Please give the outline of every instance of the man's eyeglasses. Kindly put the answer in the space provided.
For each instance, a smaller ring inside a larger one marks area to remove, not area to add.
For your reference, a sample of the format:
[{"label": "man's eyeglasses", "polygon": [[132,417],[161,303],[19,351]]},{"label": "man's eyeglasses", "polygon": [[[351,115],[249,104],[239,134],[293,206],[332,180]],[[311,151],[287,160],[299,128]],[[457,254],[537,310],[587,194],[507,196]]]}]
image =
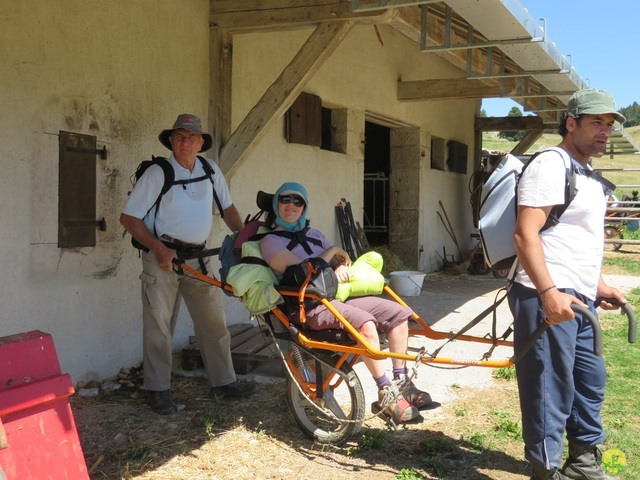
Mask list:
[{"label": "man's eyeglasses", "polygon": [[304,200],[300,197],[295,195],[283,195],[278,197],[279,203],[280,203],[284,205],[291,203],[292,203],[297,207],[303,207],[305,204]]}]

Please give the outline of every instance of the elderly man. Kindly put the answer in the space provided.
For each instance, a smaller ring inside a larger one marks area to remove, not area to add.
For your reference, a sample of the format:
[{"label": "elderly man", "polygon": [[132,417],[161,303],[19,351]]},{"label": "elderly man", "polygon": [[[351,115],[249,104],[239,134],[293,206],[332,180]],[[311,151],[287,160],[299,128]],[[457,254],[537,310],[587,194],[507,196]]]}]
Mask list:
[{"label": "elderly man", "polygon": [[[570,99],[559,129],[562,140],[557,151],[546,151],[537,156],[524,172],[518,186],[518,217],[514,238],[518,255],[518,264],[515,280],[507,295],[514,318],[514,346],[516,355],[542,320],[552,325],[516,365],[526,457],[532,468],[532,479],[572,479],[599,480],[610,479],[602,468],[598,446],[605,440],[600,414],[605,392],[606,374],[603,358],[593,353],[593,331],[588,320],[571,309],[572,304],[585,306],[596,315],[595,298],[614,298],[623,303],[625,298],[618,290],[606,284],[600,274],[603,255],[603,221],[606,205],[604,190],[591,165],[591,157],[601,157],[616,120],[622,124],[626,119],[616,111],[613,97],[607,92],[589,89],[576,92]],[[553,227],[541,231],[555,205],[562,205],[565,201],[566,172],[568,168],[574,168],[577,194]],[[569,456],[561,467],[565,431],[569,446]],[[614,309],[612,304],[603,301],[601,308]]]},{"label": "elderly man", "polygon": [[[211,386],[210,395],[246,397],[255,391],[255,385],[236,381],[230,351],[230,335],[227,329],[225,314],[220,304],[219,290],[196,279],[177,275],[171,267],[179,252],[191,253],[203,250],[212,228],[212,216],[217,205],[227,226],[233,231],[241,230],[243,223],[231,199],[223,174],[214,162],[197,154],[212,148],[212,137],[202,129],[200,119],[194,115],[184,114],[178,116],[172,128],[159,133],[160,142],[173,152],[167,160],[174,173],[174,182],[166,193],[160,195],[165,179],[165,170],[156,163],[147,169],[137,182],[127,201],[120,218],[121,223],[143,247],[142,260],[143,270],[140,276],[142,284],[144,386],[148,391],[147,403],[155,413],[170,414],[183,410],[185,406],[173,404],[170,395],[170,387],[172,360],[172,339],[175,323],[172,313],[179,298],[183,298],[193,320],[197,341]],[[207,259],[203,261],[188,260],[189,265],[206,273]]]}]

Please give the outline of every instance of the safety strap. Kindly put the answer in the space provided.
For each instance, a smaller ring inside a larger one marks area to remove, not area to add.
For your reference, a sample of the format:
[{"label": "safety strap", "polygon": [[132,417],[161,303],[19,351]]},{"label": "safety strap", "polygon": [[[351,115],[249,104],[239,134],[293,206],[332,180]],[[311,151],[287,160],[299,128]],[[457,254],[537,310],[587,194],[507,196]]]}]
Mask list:
[{"label": "safety strap", "polygon": [[275,235],[290,239],[290,241],[286,247],[290,252],[298,245],[302,245],[305,251],[309,255],[313,255],[309,242],[317,246],[321,246],[322,244],[321,240],[314,238],[307,237],[308,227],[298,232],[291,232],[283,230],[277,230],[265,233],[266,234],[257,234],[263,237],[269,235]]}]

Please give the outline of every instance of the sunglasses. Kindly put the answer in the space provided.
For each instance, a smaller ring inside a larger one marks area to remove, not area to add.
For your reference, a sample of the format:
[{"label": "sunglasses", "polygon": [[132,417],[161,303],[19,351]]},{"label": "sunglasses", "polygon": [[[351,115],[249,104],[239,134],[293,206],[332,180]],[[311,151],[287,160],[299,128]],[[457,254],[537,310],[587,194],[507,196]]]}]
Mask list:
[{"label": "sunglasses", "polygon": [[280,203],[284,205],[291,203],[292,203],[297,207],[301,207],[305,206],[305,202],[304,201],[301,197],[294,195],[283,195],[278,197],[279,204]]}]

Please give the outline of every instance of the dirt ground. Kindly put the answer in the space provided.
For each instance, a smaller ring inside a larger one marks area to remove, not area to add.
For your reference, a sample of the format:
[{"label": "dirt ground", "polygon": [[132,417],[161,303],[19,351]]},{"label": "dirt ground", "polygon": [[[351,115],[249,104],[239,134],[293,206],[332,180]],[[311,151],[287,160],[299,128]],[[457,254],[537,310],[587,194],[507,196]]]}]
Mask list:
[{"label": "dirt ground", "polygon": [[[245,400],[213,400],[207,396],[209,388],[204,378],[175,376],[172,386],[174,401],[186,404],[186,412],[168,416],[155,415],[145,406],[143,393],[140,389],[141,370],[133,367],[127,375],[130,384],[118,390],[92,397],[72,396],[71,403],[91,479],[129,479],[188,480],[246,479],[387,480],[391,479],[526,480],[527,467],[519,441],[487,439],[483,433],[495,429],[495,412],[508,412],[517,423],[517,391],[514,382],[492,378],[489,382],[473,382],[475,367],[467,369],[469,380],[450,381],[438,394],[439,408],[424,412],[424,422],[391,430],[380,418],[365,420],[363,431],[341,447],[315,444],[303,435],[287,408],[283,380],[260,384],[257,394]],[[499,281],[487,278],[486,283],[466,282],[472,287],[470,295],[477,295],[473,288],[496,289]],[[640,260],[640,247],[606,255]],[[437,280],[440,286],[457,282],[456,292],[465,284],[463,277]],[[609,267],[604,273],[617,275],[624,272]]]}]

